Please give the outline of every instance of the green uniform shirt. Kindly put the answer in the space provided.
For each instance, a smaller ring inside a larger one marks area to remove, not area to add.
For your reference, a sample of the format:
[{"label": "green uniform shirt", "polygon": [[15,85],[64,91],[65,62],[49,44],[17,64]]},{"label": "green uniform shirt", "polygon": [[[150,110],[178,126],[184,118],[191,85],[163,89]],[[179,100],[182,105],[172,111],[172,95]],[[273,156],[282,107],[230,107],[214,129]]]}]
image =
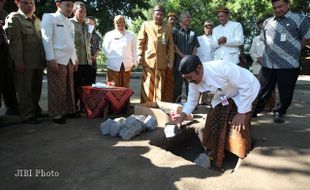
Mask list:
[{"label": "green uniform shirt", "polygon": [[91,54],[90,41],[91,35],[88,31],[88,26],[84,21],[82,24],[78,22],[75,18],[71,18],[73,19],[70,19],[74,25],[75,31],[75,42],[76,52],[78,60],[78,64],[81,65],[91,65],[92,63],[91,58]]}]

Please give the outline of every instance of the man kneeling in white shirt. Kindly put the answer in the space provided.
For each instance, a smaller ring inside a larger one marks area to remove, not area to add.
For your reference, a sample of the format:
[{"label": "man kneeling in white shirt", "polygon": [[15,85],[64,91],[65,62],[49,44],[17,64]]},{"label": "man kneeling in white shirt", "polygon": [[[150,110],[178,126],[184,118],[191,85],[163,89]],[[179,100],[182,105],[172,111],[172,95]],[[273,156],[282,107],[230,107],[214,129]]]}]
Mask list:
[{"label": "man kneeling in white shirt", "polygon": [[188,55],[183,58],[180,63],[179,70],[184,78],[189,81],[189,93],[187,102],[185,104],[181,114],[176,118],[175,123],[180,124],[188,114],[192,113],[197,104],[200,93],[209,93],[214,94],[212,101],[212,109],[208,114],[204,129],[202,130],[201,141],[205,149],[210,150],[211,156],[214,160],[216,167],[222,167],[224,156],[224,148],[241,158],[244,158],[251,148],[251,142],[250,133],[252,105],[257,96],[260,89],[260,83],[252,73],[245,69],[238,66],[231,62],[223,60],[218,60],[209,62],[201,63],[198,56],[192,55]]}]

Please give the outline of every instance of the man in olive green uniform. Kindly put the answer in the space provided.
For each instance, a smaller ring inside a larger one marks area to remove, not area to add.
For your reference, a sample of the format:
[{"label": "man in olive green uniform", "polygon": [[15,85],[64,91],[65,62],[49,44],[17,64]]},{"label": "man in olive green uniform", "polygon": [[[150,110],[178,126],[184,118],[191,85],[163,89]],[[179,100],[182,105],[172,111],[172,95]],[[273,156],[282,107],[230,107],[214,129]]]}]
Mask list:
[{"label": "man in olive green uniform", "polygon": [[165,91],[164,87],[166,75],[166,69],[173,69],[174,51],[174,46],[171,27],[163,23],[164,13],[164,9],[161,5],[156,5],[153,11],[153,21],[147,21],[143,23],[139,32],[138,37],[138,61],[143,67],[142,76],[141,99],[141,103],[148,102],[156,101],[160,101],[164,100],[164,95]]},{"label": "man in olive green uniform", "polygon": [[[79,93],[79,89],[82,85],[83,86],[91,85],[93,80],[92,79],[92,66],[90,42],[91,35],[91,31],[89,31],[88,26],[85,22],[86,14],[86,7],[84,3],[80,1],[78,1],[74,3],[73,11],[74,15],[74,16],[71,20],[74,25],[75,33],[75,45],[78,62],[78,69],[74,74],[75,99],[77,103],[80,98]],[[75,116],[79,116],[78,112]]]},{"label": "man in olive green uniform", "polygon": [[41,38],[40,25],[40,20],[33,14],[35,10],[35,4],[34,0],[16,0],[16,3],[19,8],[17,12],[13,12],[7,17],[5,26],[9,40],[9,47],[11,56],[15,64],[17,84],[17,90],[20,103],[19,106],[21,117],[25,123],[36,124],[40,122],[36,118],[40,116],[42,111],[39,105],[42,87],[42,80],[44,64],[45,60],[43,46]]},{"label": "man in olive green uniform", "polygon": [[13,115],[18,114],[18,103],[17,101],[15,88],[13,76],[14,73],[13,64],[9,57],[8,40],[6,34],[4,30],[5,18],[6,18],[8,14],[3,8],[4,4],[5,4],[6,0],[0,0],[0,108],[1,106],[1,99],[3,98],[6,106],[7,108],[5,113],[8,115]]}]

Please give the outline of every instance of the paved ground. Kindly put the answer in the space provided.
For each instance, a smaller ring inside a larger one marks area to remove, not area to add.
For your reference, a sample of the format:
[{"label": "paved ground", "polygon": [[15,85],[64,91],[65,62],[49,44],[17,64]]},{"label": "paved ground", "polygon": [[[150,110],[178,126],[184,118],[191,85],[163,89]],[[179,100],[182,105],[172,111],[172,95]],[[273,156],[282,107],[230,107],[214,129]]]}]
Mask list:
[{"label": "paved ground", "polygon": [[[310,107],[310,76],[300,76],[293,102],[287,116],[288,121],[284,124],[273,124],[272,115],[267,113],[254,120],[252,134],[257,141],[247,158],[243,160],[238,170],[231,174],[235,160],[231,157],[226,158],[225,172],[207,169],[196,166],[191,162],[159,147],[153,145],[163,140],[163,129],[158,129],[152,132],[147,132],[132,140],[128,141],[101,135],[99,129],[102,118],[91,119],[83,118],[69,120],[67,125],[56,125],[48,119],[43,119],[40,125],[27,125],[18,123],[18,118],[2,116],[9,120],[9,125],[0,127],[0,189],[32,189],[44,190],[49,189],[53,190],[58,189],[137,189],[216,189],[259,190],[263,189],[270,190],[299,190],[309,189],[310,183],[309,179],[310,175]],[[131,83],[135,93],[131,101],[137,104],[139,95],[139,79],[133,79]],[[30,177],[16,177],[15,173],[20,169],[25,169],[33,175]],[[42,96],[42,107],[46,110],[46,84]],[[3,115],[4,108],[0,108],[0,115]],[[54,177],[47,177],[47,175],[54,175]],[[100,76],[98,80],[104,80]]]}]

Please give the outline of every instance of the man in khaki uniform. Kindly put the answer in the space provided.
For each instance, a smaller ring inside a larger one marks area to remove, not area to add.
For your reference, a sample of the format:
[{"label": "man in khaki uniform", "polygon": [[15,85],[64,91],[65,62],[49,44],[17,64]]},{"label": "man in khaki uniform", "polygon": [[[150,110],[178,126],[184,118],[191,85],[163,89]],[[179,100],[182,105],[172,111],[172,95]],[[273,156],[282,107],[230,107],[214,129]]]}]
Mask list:
[{"label": "man in khaki uniform", "polygon": [[161,5],[156,5],[153,11],[153,21],[147,21],[143,23],[139,32],[138,37],[138,61],[143,67],[142,81],[141,96],[141,103],[147,102],[158,101],[163,100],[164,88],[164,84],[166,76],[166,72],[167,68],[171,69],[173,68],[174,52],[174,47],[171,27],[163,23],[164,13],[164,9]]},{"label": "man in khaki uniform", "polygon": [[40,29],[40,20],[33,14],[35,10],[35,4],[34,0],[15,0],[16,3],[19,8],[17,12],[12,12],[6,19],[6,28],[9,40],[9,47],[11,56],[15,64],[17,83],[17,89],[20,105],[19,103],[20,114],[24,122],[31,124],[36,124],[40,122],[35,118],[40,116],[42,111],[39,105],[42,87],[42,82],[44,63],[44,53]]}]

